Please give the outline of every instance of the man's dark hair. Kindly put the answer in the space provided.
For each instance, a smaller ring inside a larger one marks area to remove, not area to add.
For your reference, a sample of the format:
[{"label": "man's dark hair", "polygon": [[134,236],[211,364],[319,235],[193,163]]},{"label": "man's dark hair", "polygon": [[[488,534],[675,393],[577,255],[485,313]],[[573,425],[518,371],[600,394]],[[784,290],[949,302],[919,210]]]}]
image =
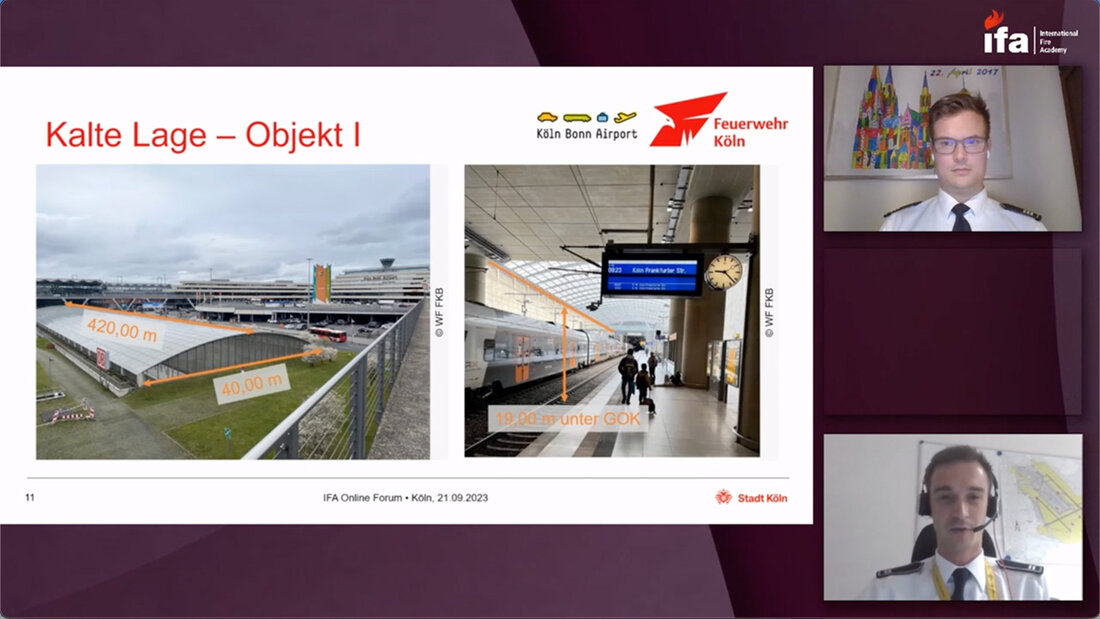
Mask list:
[{"label": "man's dark hair", "polygon": [[980,95],[973,95],[963,92],[943,96],[932,105],[929,111],[929,129],[933,139],[935,139],[934,130],[935,123],[942,118],[954,116],[965,111],[971,111],[980,115],[983,119],[985,130],[985,138],[989,138],[990,130],[990,116],[986,104]]},{"label": "man's dark hair", "polygon": [[935,469],[939,466],[960,462],[977,462],[981,465],[989,479],[989,493],[993,493],[998,485],[990,463],[978,449],[967,445],[958,445],[943,449],[934,455],[925,470],[923,482],[927,492],[931,493],[930,480]]}]

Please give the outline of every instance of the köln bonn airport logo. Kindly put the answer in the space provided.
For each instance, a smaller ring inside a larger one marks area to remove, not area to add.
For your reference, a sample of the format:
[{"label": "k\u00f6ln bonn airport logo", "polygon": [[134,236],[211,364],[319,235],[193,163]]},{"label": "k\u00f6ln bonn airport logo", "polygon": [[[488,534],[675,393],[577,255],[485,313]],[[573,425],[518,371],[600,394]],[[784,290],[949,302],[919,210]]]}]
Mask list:
[{"label": "k\u00f6ln bonn airport logo", "polygon": [[650,146],[662,146],[677,147],[688,144],[701,130],[718,105],[727,93],[722,93],[656,106],[656,109],[668,117],[672,124],[663,126],[658,132]]}]

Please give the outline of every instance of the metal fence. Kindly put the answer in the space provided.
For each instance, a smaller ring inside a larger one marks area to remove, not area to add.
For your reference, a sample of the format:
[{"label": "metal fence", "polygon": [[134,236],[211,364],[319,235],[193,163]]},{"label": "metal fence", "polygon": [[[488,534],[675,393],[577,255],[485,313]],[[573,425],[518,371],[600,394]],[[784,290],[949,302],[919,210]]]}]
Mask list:
[{"label": "metal fence", "polygon": [[417,324],[417,320],[424,305],[422,300],[395,323],[328,381],[248,452],[242,459],[366,459],[380,422],[393,385]]}]

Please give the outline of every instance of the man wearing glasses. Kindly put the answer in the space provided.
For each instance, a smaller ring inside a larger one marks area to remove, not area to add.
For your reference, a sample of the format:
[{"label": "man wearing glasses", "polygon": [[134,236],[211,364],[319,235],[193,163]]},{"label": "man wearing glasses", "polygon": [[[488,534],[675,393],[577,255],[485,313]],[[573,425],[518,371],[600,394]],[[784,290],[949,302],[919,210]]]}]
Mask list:
[{"label": "man wearing glasses", "polygon": [[939,193],[926,201],[909,204],[887,214],[880,231],[1046,231],[1039,215],[1027,209],[995,201],[989,197],[984,185],[986,166],[991,150],[989,113],[983,98],[963,92],[945,96],[932,105],[929,112],[934,166],[940,185]]}]

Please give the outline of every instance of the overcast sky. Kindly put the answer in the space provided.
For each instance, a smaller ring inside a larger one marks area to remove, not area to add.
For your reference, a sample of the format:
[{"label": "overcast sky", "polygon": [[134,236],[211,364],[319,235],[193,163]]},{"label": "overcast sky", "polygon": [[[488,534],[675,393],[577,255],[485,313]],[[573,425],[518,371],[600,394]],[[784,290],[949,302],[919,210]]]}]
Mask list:
[{"label": "overcast sky", "polygon": [[334,275],[351,268],[378,267],[380,258],[396,258],[395,266],[427,265],[429,261],[429,166],[245,166],[229,165],[95,166],[39,165],[37,175],[37,278],[100,278],[110,282],[148,282],[210,279],[210,268],[214,278],[307,281],[307,260],[332,265]]}]

